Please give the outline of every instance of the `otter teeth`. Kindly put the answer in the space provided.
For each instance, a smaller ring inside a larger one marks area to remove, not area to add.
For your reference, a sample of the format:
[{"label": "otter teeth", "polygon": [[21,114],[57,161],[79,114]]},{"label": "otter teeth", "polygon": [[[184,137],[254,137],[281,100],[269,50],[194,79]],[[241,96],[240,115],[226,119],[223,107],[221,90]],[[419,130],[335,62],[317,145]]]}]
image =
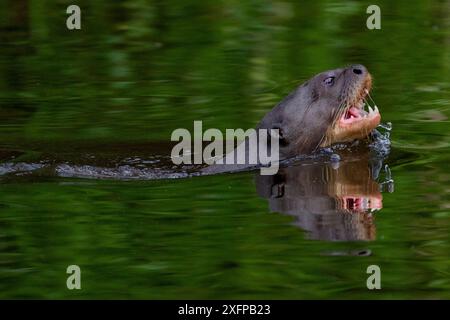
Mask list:
[{"label": "otter teeth", "polygon": [[[368,101],[364,99],[358,101],[354,106],[359,109],[359,113],[361,117],[370,117],[378,113],[379,113],[378,107],[375,104],[373,108]],[[366,108],[367,106],[367,110],[366,112]]]}]

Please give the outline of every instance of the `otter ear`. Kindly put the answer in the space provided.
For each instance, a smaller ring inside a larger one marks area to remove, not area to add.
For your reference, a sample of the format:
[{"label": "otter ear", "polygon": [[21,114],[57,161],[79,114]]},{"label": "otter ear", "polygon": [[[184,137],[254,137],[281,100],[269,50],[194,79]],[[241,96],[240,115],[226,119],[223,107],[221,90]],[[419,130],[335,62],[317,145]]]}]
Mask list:
[{"label": "otter ear", "polygon": [[272,125],[271,129],[276,129],[278,130],[278,134],[273,135],[271,130],[269,130],[270,137],[277,138],[279,139],[279,144],[282,145],[286,145],[287,143],[287,142],[284,131],[282,128],[282,127],[281,123],[276,123]]}]

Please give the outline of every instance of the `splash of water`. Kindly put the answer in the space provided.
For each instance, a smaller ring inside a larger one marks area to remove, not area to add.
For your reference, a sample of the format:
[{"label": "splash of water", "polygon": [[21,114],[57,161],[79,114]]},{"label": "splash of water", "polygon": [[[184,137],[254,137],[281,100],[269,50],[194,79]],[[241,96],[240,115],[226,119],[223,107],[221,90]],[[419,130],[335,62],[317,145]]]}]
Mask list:
[{"label": "splash of water", "polygon": [[372,141],[369,145],[369,148],[377,155],[381,157],[386,157],[390,152],[391,142],[390,137],[392,129],[392,123],[389,122],[385,123],[381,123],[372,133]]}]

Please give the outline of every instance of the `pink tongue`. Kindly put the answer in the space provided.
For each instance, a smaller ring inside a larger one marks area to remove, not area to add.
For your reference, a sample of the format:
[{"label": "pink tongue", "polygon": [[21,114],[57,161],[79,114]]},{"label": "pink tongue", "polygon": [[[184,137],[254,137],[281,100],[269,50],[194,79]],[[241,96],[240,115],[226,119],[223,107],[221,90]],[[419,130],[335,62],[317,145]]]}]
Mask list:
[{"label": "pink tongue", "polygon": [[350,115],[354,116],[355,117],[359,117],[360,111],[359,113],[359,109],[355,107],[351,107],[348,111]]}]

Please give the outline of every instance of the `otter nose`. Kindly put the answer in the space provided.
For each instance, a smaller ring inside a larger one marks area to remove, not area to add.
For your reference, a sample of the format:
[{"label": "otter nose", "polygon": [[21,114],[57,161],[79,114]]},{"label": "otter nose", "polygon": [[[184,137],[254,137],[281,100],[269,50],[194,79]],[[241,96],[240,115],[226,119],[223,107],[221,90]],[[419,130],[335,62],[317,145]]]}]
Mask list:
[{"label": "otter nose", "polygon": [[359,75],[365,74],[367,70],[366,69],[363,65],[353,65],[352,67],[351,65],[352,71],[353,73]]}]

